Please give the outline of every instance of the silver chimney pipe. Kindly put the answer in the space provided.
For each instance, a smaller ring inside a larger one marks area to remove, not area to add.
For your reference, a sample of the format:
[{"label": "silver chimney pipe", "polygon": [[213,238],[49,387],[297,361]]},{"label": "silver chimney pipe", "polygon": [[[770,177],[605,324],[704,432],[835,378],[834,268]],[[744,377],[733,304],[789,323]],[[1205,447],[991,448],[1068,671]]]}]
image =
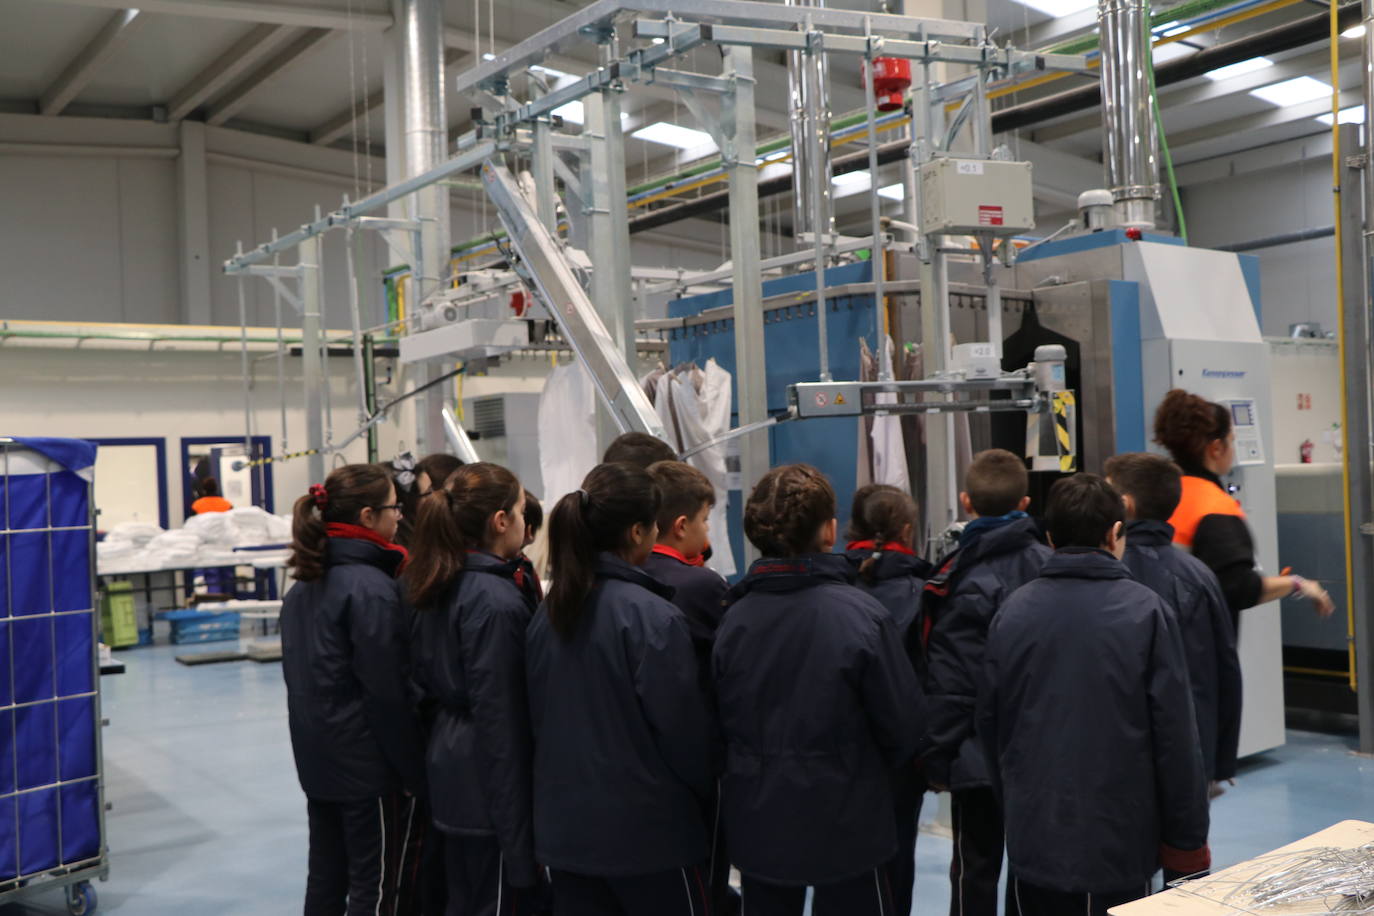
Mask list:
[{"label": "silver chimney pipe", "polygon": [[1109,186],[1114,196],[1119,224],[1128,227],[1153,228],[1155,224],[1155,204],[1160,196],[1157,127],[1151,100],[1150,86],[1152,65],[1146,0],[1099,0],[1099,22],[1101,41],[1101,75],[1104,121],[1104,152]]},{"label": "silver chimney pipe", "polygon": [[[826,54],[794,51],[788,53],[792,171],[794,234],[799,241],[804,233],[817,232],[828,238],[833,232],[833,210],[829,178],[831,174],[830,131],[831,114],[826,93],[828,79]],[[823,7],[826,0],[786,0],[786,5],[802,7]],[[812,162],[816,135],[820,140],[821,162]],[[826,176],[819,189],[812,187],[813,176],[818,174]],[[817,71],[808,79],[808,69],[814,66]]]},{"label": "silver chimney pipe", "polygon": [[[447,130],[444,77],[445,73],[443,38],[443,0],[391,0],[399,53],[403,109],[405,178],[414,177],[439,165],[446,158]],[[415,192],[412,214],[420,223],[419,263],[414,266],[414,302],[419,303],[435,293],[449,274],[450,250],[450,217],[447,186],[437,183]],[[446,400],[444,386],[435,386],[423,395],[417,411],[417,438],[421,454],[442,450],[445,439],[442,411]],[[424,381],[435,378],[445,370],[438,363],[425,365]],[[427,315],[421,314],[421,321],[427,323]]]}]

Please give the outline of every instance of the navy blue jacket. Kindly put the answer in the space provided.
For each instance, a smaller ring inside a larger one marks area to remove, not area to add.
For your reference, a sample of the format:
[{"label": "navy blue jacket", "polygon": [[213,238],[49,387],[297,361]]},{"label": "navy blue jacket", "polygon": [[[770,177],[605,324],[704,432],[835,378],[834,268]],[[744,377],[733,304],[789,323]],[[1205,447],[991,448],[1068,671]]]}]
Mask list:
[{"label": "navy blue jacket", "polygon": [[516,584],[519,561],[506,562],[488,553],[469,553],[464,568],[438,607],[416,611],[412,643],[413,679],[438,708],[429,737],[426,760],[431,809],[435,825],[447,833],[469,836],[495,836],[503,854],[507,880],[517,887],[535,882],[532,812],[532,748],[524,666],[526,633],[535,606]]},{"label": "navy blue jacket", "polygon": [[[921,557],[894,550],[883,550],[880,554],[872,570],[872,582],[860,574],[855,581],[856,586],[876,598],[891,615],[903,640],[907,640],[919,615],[922,590],[926,581],[934,571],[932,565]],[[849,549],[844,554],[856,571],[873,555],[873,550]]]},{"label": "navy blue jacket", "polygon": [[819,554],[797,558],[759,560],[731,591],[732,602],[717,635],[713,658],[714,683],[726,748],[726,764],[721,786],[726,838],[735,865],[745,874],[774,883],[793,885],[826,884],[862,873],[889,860],[896,850],[892,771],[909,763],[924,725],[919,688],[890,614],[873,598],[852,586],[853,569],[843,555]]},{"label": "navy blue jacket", "polygon": [[596,581],[576,631],[566,640],[555,631],[542,607],[528,631],[526,663],[534,740],[535,853],[541,865],[590,876],[629,876],[649,874],[705,862],[710,854],[703,807],[715,784],[716,732],[700,682],[699,668],[685,616],[668,600],[672,591],[640,569],[609,553],[599,556]]},{"label": "navy blue jacket", "polygon": [[1123,561],[1134,577],[1160,595],[1177,614],[1187,660],[1204,763],[1210,779],[1230,779],[1235,775],[1242,706],[1242,680],[1232,616],[1216,576],[1202,561],[1173,545],[1173,528],[1166,522],[1140,519],[1127,525],[1127,548]]},{"label": "navy blue jacket", "polygon": [[1125,566],[1103,550],[1063,550],[1047,561],[1041,576],[1009,597],[992,623],[986,647],[986,689],[979,705],[979,731],[998,777],[1011,871],[1020,879],[1041,887],[1070,893],[1101,893],[1139,887],[1166,861],[1162,847],[1194,851],[1206,846],[1209,823],[1207,781],[1198,744],[1186,663],[1176,617],[1159,596],[1131,578]]},{"label": "navy blue jacket", "polygon": [[724,600],[729,586],[717,572],[705,567],[693,566],[669,555],[654,552],[643,567],[653,577],[673,589],[672,602],[685,614],[703,669],[709,674],[709,659],[716,632],[724,611]]},{"label": "navy blue jacket", "polygon": [[991,786],[987,763],[976,735],[975,714],[988,628],[1004,601],[1018,588],[1036,577],[1052,552],[1043,542],[1036,521],[1026,516],[985,531],[950,554],[924,588],[922,610],[923,626],[927,628],[924,681],[929,713],[929,742],[934,746],[924,759],[929,781],[956,791]]},{"label": "navy blue jacket", "polygon": [[286,593],[280,617],[281,637],[291,739],[301,786],[308,798],[326,801],[357,801],[402,789],[424,793],[423,745],[408,683],[408,626],[395,577],[404,555],[361,539],[332,538],[327,541],[324,577],[313,582],[298,582]]}]

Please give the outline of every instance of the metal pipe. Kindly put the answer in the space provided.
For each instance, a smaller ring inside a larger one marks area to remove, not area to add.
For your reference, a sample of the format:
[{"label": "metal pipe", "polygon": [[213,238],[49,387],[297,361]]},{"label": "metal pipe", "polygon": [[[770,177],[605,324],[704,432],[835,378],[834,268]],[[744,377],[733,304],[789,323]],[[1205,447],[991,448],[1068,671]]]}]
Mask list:
[{"label": "metal pipe", "polygon": [[457,421],[453,411],[446,405],[442,410],[442,416],[445,434],[449,444],[454,454],[468,464],[480,463],[481,459],[467,433]]},{"label": "metal pipe", "polygon": [[[444,75],[443,6],[441,0],[393,0],[393,12],[400,35],[401,67],[404,102],[405,174],[412,178],[429,172],[444,162],[447,137]],[[417,265],[412,272],[417,310],[423,321],[430,309],[425,301],[442,287],[450,272],[450,219],[447,188],[432,183],[418,190],[413,197],[413,218],[420,223]],[[441,411],[446,399],[438,385],[425,393],[418,407],[417,440],[421,453],[436,451],[443,440]],[[422,375],[423,382],[431,380],[446,371],[442,364],[427,364]]]},{"label": "metal pipe", "polygon": [[[790,123],[793,157],[792,182],[793,196],[793,231],[800,247],[803,236],[808,232],[828,235],[833,232],[833,215],[829,180],[808,189],[808,184],[817,173],[815,159],[821,160],[824,167],[829,166],[831,119],[827,100],[823,97],[827,83],[827,62],[824,54],[818,47],[788,53],[788,76],[791,118]],[[824,0],[786,0],[786,6],[814,8],[825,6]],[[819,40],[819,35],[812,33],[812,20],[808,15],[803,26],[809,37]]]},{"label": "metal pipe", "polygon": [[[1217,68],[1262,56],[1269,56],[1324,40],[1328,29],[1328,15],[1323,12],[1231,41],[1205,48],[1186,57],[1159,65],[1155,70],[1156,86],[1161,87],[1199,76]],[[1102,102],[1102,86],[1096,81],[1082,87],[1002,109],[992,115],[994,133],[1002,133],[1030,126],[1065,115],[1094,108]],[[1338,8],[1339,28],[1346,29],[1361,21],[1360,2],[1352,2]]]},{"label": "metal pipe", "polygon": [[1128,227],[1153,228],[1155,203],[1159,197],[1157,128],[1151,102],[1150,75],[1151,61],[1145,0],[1099,0],[1098,16],[1102,47],[1101,77],[1104,121],[1103,140],[1108,182],[1115,198],[1119,224]]},{"label": "metal pipe", "polygon": [[352,330],[352,344],[355,372],[359,389],[359,423],[365,422],[368,416],[364,359],[361,346],[362,340],[362,328],[360,308],[363,280],[356,270],[355,249],[358,237],[351,227],[346,234],[347,271],[350,282],[350,315]]},{"label": "metal pipe", "polygon": [[[283,320],[282,319],[282,297],[280,288],[273,284],[277,347],[276,356],[281,438],[279,451],[285,453],[290,451],[288,441],[287,402],[285,383],[285,363],[286,351]],[[279,268],[279,255],[274,260],[274,266]]]},{"label": "metal pipe", "polygon": [[864,59],[869,74],[864,89],[867,126],[868,152],[870,183],[869,193],[872,243],[870,261],[874,289],[875,351],[879,353],[879,379],[886,381],[892,379],[891,360],[885,359],[887,343],[885,336],[885,306],[884,287],[886,268],[885,249],[881,224],[881,199],[878,193],[878,155],[876,129],[876,109],[873,73],[873,56],[871,52]]},{"label": "metal pipe", "polygon": [[[803,146],[794,148],[794,176],[802,172],[801,164],[795,160],[798,150],[804,148],[808,151],[811,207],[809,227],[797,226],[797,235],[799,239],[804,228],[809,228],[812,235],[813,260],[817,298],[816,310],[818,339],[819,377],[823,382],[831,379],[828,346],[828,304],[825,296],[826,240],[833,228],[830,215],[830,168],[827,139],[818,127],[823,123],[828,125],[828,117],[823,120],[820,99],[823,90],[821,61],[824,54],[818,47],[806,51],[804,64],[808,129],[805,133]],[[794,193],[798,186],[794,178]]]},{"label": "metal pipe", "polygon": [[1335,225],[1310,228],[1230,244],[1214,246],[1214,250],[1240,253],[1316,239],[1332,237],[1335,233]]},{"label": "metal pipe", "polygon": [[[303,383],[306,419],[306,449],[319,450],[325,448],[321,389],[323,382],[321,355],[320,301],[322,296],[320,269],[321,240],[317,235],[302,242],[299,249],[300,263],[305,269],[301,279]],[[313,454],[307,460],[308,470],[312,483],[322,483],[325,475],[325,460],[323,454]]]},{"label": "metal pipe", "polygon": [[237,286],[240,323],[240,349],[245,422],[244,442],[248,459],[253,459],[252,414],[250,379],[250,370],[248,353],[246,291],[245,289],[246,279],[241,275],[237,281]]}]

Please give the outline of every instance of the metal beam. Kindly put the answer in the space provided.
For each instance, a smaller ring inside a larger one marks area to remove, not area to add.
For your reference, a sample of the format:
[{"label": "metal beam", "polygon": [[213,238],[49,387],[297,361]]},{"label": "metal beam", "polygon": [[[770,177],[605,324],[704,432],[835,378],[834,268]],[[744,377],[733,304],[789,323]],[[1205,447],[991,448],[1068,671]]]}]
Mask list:
[{"label": "metal beam", "polygon": [[[391,27],[392,17],[388,14],[374,13],[331,6],[306,5],[258,0],[141,0],[137,6],[141,12],[235,21],[373,32],[379,32]],[[127,6],[127,0],[53,0],[64,4],[98,8],[120,9]]]},{"label": "metal beam", "polygon": [[140,22],[145,20],[139,9],[120,9],[67,65],[59,76],[42,96],[39,105],[40,114],[48,116],[58,116],[84,88],[113,51],[119,39],[126,35]]},{"label": "metal beam", "polygon": [[313,28],[307,30],[233,88],[209,110],[205,123],[217,126],[225,123],[245,106],[251,96],[274,78],[301,60],[333,34],[332,30],[321,28]]},{"label": "metal beam", "polygon": [[263,24],[253,28],[230,48],[199,73],[177,92],[168,103],[168,119],[174,121],[182,120],[207,101],[226,88],[279,46],[291,33],[291,28],[283,25]]},{"label": "metal beam", "polygon": [[1075,209],[1079,192],[1094,182],[1093,175],[1103,177],[1103,163],[1022,139],[1016,146],[1017,156],[1032,163],[1033,169],[1033,192],[1036,199],[1049,203]]},{"label": "metal beam", "polygon": [[[323,122],[309,132],[310,143],[328,147],[351,133],[354,124],[366,118],[385,104],[385,88],[379,88],[354,105]],[[463,63],[470,53],[451,47],[445,53],[445,66],[450,67]]]},{"label": "metal beam", "polygon": [[862,35],[869,26],[874,34],[891,34],[917,38],[922,30],[928,38],[968,41],[978,38],[986,30],[982,24],[938,19],[921,19],[819,7],[792,7],[752,0],[693,0],[689,13],[683,10],[680,0],[598,0],[592,4],[537,33],[518,45],[458,77],[455,88],[460,93],[499,77],[546,61],[548,55],[588,41],[588,34],[605,27],[622,11],[631,9],[648,14],[690,16],[690,22],[754,25],[765,23],[781,28],[803,26],[809,22],[812,29],[842,31]]}]

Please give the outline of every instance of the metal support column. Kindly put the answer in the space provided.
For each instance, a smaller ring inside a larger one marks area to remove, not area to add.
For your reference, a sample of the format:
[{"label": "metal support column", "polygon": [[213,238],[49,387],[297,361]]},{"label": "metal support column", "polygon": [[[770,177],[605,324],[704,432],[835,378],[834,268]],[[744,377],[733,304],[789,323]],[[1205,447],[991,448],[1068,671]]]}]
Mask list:
[{"label": "metal support column", "polygon": [[[393,0],[393,15],[400,31],[397,43],[401,56],[400,66],[404,100],[405,170],[407,177],[417,176],[441,164],[446,158],[447,137],[444,78],[443,7],[441,0]],[[417,306],[442,288],[449,274],[450,248],[450,217],[447,187],[436,182],[414,193],[412,217],[420,222],[420,249],[412,267],[412,300]],[[444,386],[435,386],[419,397],[417,443],[421,454],[442,450],[445,441],[442,412],[446,400]],[[427,365],[419,383],[427,383],[448,371],[448,366],[438,362]]]},{"label": "metal support column", "polygon": [[[1339,127],[1341,148],[1344,154],[1340,172],[1342,271],[1339,324],[1343,379],[1343,423],[1348,551],[1346,596],[1354,638],[1352,657],[1358,698],[1358,715],[1361,753],[1374,753],[1374,609],[1370,601],[1374,582],[1374,543],[1367,531],[1374,514],[1374,494],[1371,490],[1371,473],[1370,358],[1370,267],[1368,239],[1362,231],[1374,213],[1361,205],[1362,176],[1368,185],[1368,166],[1354,151],[1361,149],[1359,124],[1346,124]],[[1371,189],[1365,188],[1366,206]]]},{"label": "metal support column", "polygon": [[[301,275],[302,323],[302,363],[306,421],[306,450],[320,450],[324,448],[323,386],[325,382],[321,354],[321,329],[320,322],[322,298],[321,258],[322,238],[312,237],[302,242],[299,247],[300,264],[303,269]],[[321,452],[307,457],[308,472],[312,483],[322,483],[325,476],[325,457]]]},{"label": "metal support column", "polygon": [[[592,265],[591,296],[600,317],[614,339],[632,373],[636,364],[636,340],[632,302],[631,268],[623,134],[621,128],[619,88],[608,88],[584,98],[584,136],[589,142],[588,168],[581,175],[587,206],[588,252]],[[600,446],[604,448],[620,432],[614,420],[604,409],[599,415]],[[600,45],[603,62],[614,58],[610,36]]]},{"label": "metal support column", "polygon": [[[730,233],[733,280],[734,323],[739,421],[740,427],[766,420],[767,411],[758,196],[758,172],[753,153],[756,144],[753,51],[750,47],[732,46],[725,51],[726,78],[733,83],[733,125],[726,123],[725,128],[734,132],[722,154],[729,175]],[[769,437],[765,429],[742,436],[740,448],[742,482],[746,492],[766,474],[769,466]],[[746,563],[756,558],[752,545],[746,545]]]},{"label": "metal support column", "polygon": [[[533,124],[533,146],[531,156],[531,170],[535,182],[537,211],[541,220],[550,232],[557,235],[557,218],[554,155],[551,137],[551,126],[546,118],[541,118]],[[542,97],[543,91],[536,88],[533,93],[534,98]]]}]

